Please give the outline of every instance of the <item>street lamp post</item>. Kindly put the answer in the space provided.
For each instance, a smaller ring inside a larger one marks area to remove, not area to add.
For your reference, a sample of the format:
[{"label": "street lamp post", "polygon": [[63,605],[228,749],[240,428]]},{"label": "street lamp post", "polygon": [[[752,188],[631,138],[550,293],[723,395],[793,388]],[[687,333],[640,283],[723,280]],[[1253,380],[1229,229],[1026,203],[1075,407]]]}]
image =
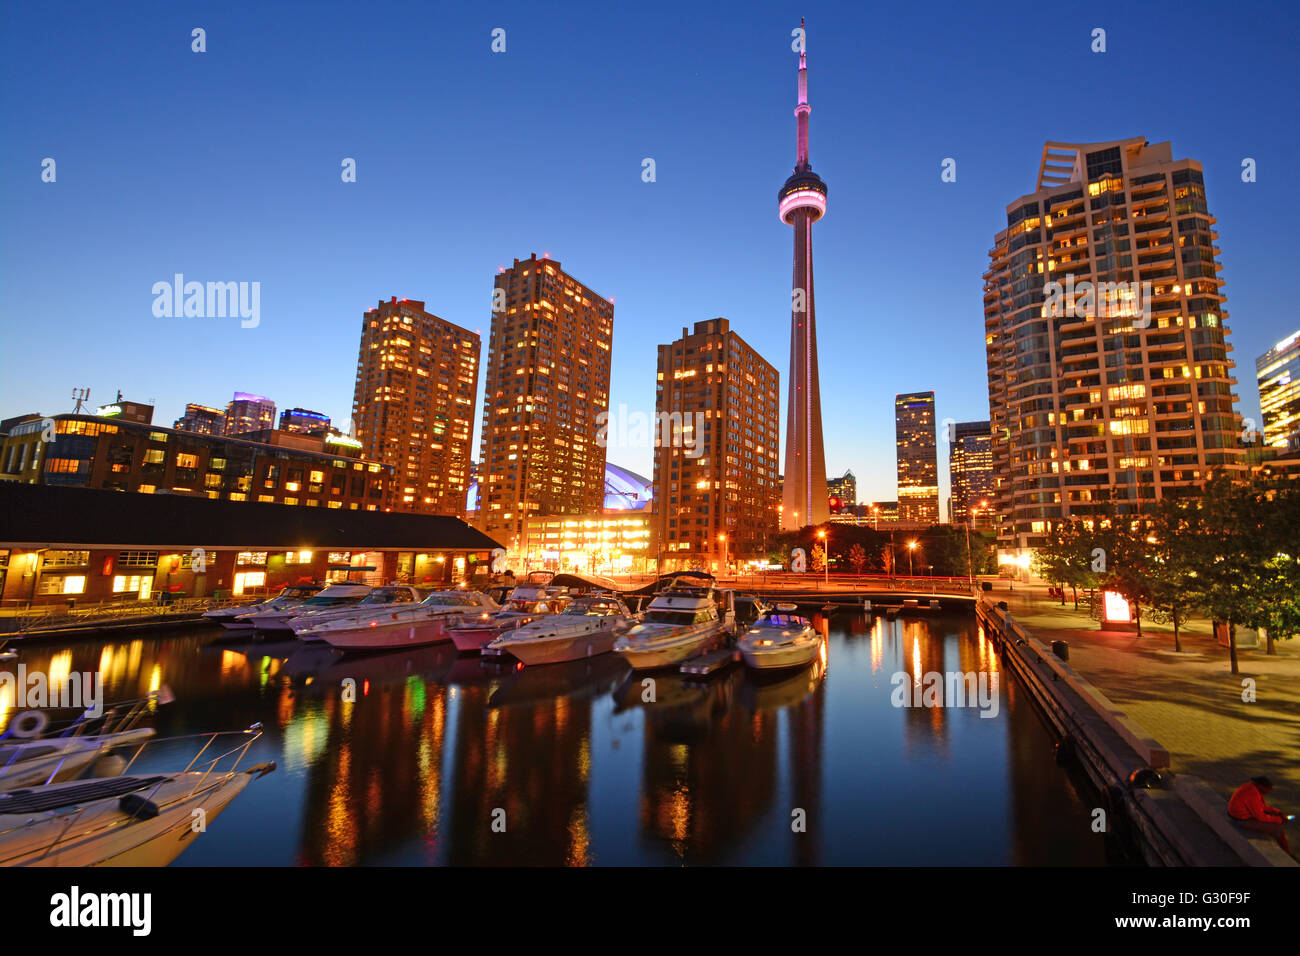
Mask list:
[{"label": "street lamp post", "polygon": [[720,533],[718,537],[723,546],[723,554],[722,571],[725,575],[728,563],[728,548],[727,535],[724,533]]},{"label": "street lamp post", "polygon": [[825,584],[829,587],[829,556],[827,534],[825,530],[818,531],[818,538],[822,540],[823,545],[823,559],[825,574]]},{"label": "street lamp post", "polygon": [[913,553],[917,547],[917,543],[914,539],[908,542],[909,560],[909,577],[914,576],[913,561]]}]

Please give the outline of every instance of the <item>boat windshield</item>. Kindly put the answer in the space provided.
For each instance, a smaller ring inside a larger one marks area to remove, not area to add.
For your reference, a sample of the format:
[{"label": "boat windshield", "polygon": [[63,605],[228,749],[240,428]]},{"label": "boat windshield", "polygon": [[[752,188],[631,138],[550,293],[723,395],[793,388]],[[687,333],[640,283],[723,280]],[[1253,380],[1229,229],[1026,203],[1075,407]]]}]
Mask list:
[{"label": "boat windshield", "polygon": [[619,608],[614,602],[606,601],[593,601],[589,602],[580,602],[573,604],[562,613],[569,615],[590,616],[606,616],[612,614],[619,613]]},{"label": "boat windshield", "polygon": [[646,623],[670,624],[679,626],[707,622],[710,618],[707,610],[694,611],[684,610],[663,610],[655,609],[647,611],[644,619]]},{"label": "boat windshield", "polygon": [[466,593],[435,593],[428,596],[421,604],[425,606],[439,606],[472,607],[479,606],[479,602],[475,600],[473,595]]},{"label": "boat windshield", "polygon": [[516,599],[508,602],[506,609],[513,613],[545,613],[549,612],[549,604],[545,601]]},{"label": "boat windshield", "polygon": [[400,603],[408,602],[412,600],[410,593],[406,588],[384,587],[375,589],[359,603],[366,605]]},{"label": "boat windshield", "polygon": [[797,627],[801,627],[807,624],[806,619],[792,614],[771,614],[762,620],[767,626],[775,628],[781,628],[793,626]]},{"label": "boat windshield", "polygon": [[279,597],[284,598],[305,599],[316,593],[317,589],[308,587],[295,587],[292,586],[284,588]]},{"label": "boat windshield", "polygon": [[362,596],[340,596],[328,597],[318,595],[307,600],[304,605],[306,607],[317,608],[342,606],[360,603]]}]

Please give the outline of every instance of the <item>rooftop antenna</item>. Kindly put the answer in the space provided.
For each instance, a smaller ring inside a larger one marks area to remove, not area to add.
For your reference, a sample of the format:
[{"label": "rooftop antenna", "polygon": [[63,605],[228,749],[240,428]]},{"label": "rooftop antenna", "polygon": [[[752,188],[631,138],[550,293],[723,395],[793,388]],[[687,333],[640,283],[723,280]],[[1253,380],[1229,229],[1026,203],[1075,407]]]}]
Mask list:
[{"label": "rooftop antenna", "polygon": [[74,410],[74,414],[79,414],[82,410],[82,406],[84,401],[88,400],[91,390],[88,388],[74,388],[72,392],[72,397],[76,403]]}]

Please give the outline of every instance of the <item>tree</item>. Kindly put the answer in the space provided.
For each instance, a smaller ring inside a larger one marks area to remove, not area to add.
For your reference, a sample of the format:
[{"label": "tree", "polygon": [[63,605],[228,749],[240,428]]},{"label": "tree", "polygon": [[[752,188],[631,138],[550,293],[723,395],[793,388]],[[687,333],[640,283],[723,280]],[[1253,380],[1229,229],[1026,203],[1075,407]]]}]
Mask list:
[{"label": "tree", "polygon": [[1169,613],[1172,626],[1176,653],[1181,651],[1180,628],[1189,618],[1197,599],[1198,578],[1194,552],[1188,543],[1202,533],[1200,506],[1195,500],[1165,497],[1157,504],[1152,516],[1149,539],[1151,543],[1149,565],[1151,606]]},{"label": "tree", "polygon": [[813,546],[810,556],[811,564],[811,569],[816,572],[821,572],[825,570],[826,566],[827,554],[825,545],[820,543]]},{"label": "tree", "polygon": [[1236,489],[1230,476],[1221,472],[1208,482],[1199,504],[1201,533],[1186,542],[1197,568],[1198,582],[1198,603],[1210,617],[1215,628],[1222,621],[1227,627],[1231,674],[1239,674],[1235,632],[1235,624],[1249,616],[1250,599],[1244,589],[1248,560],[1241,532],[1245,525],[1241,513],[1243,497]]},{"label": "tree", "polygon": [[1275,639],[1288,639],[1300,630],[1300,531],[1300,494],[1294,482],[1257,475],[1249,484],[1236,487],[1238,501],[1233,513],[1241,525],[1239,529],[1245,561],[1242,587],[1247,599],[1244,603],[1242,623],[1249,627],[1265,630],[1266,635],[1266,654],[1276,654]]},{"label": "tree", "polygon": [[849,562],[853,568],[856,575],[861,575],[867,563],[867,557],[866,552],[861,543],[855,542],[852,546],[849,553]]},{"label": "tree", "polygon": [[1143,602],[1151,603],[1151,559],[1146,518],[1110,511],[1100,523],[1096,536],[1104,561],[1104,570],[1099,572],[1103,586],[1125,598],[1133,609],[1138,638],[1142,636],[1141,623],[1141,606]]}]

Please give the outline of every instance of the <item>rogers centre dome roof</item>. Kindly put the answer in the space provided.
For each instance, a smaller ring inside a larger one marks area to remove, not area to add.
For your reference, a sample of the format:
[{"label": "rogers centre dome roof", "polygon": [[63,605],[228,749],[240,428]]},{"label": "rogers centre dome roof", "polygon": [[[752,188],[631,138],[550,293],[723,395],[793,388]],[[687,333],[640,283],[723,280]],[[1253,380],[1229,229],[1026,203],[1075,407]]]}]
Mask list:
[{"label": "rogers centre dome roof", "polygon": [[[605,474],[605,489],[604,508],[608,510],[629,510],[634,511],[646,509],[652,498],[653,490],[651,481],[643,476],[617,465],[607,462]],[[477,510],[478,481],[471,482],[467,491],[466,510],[471,511]]]}]

